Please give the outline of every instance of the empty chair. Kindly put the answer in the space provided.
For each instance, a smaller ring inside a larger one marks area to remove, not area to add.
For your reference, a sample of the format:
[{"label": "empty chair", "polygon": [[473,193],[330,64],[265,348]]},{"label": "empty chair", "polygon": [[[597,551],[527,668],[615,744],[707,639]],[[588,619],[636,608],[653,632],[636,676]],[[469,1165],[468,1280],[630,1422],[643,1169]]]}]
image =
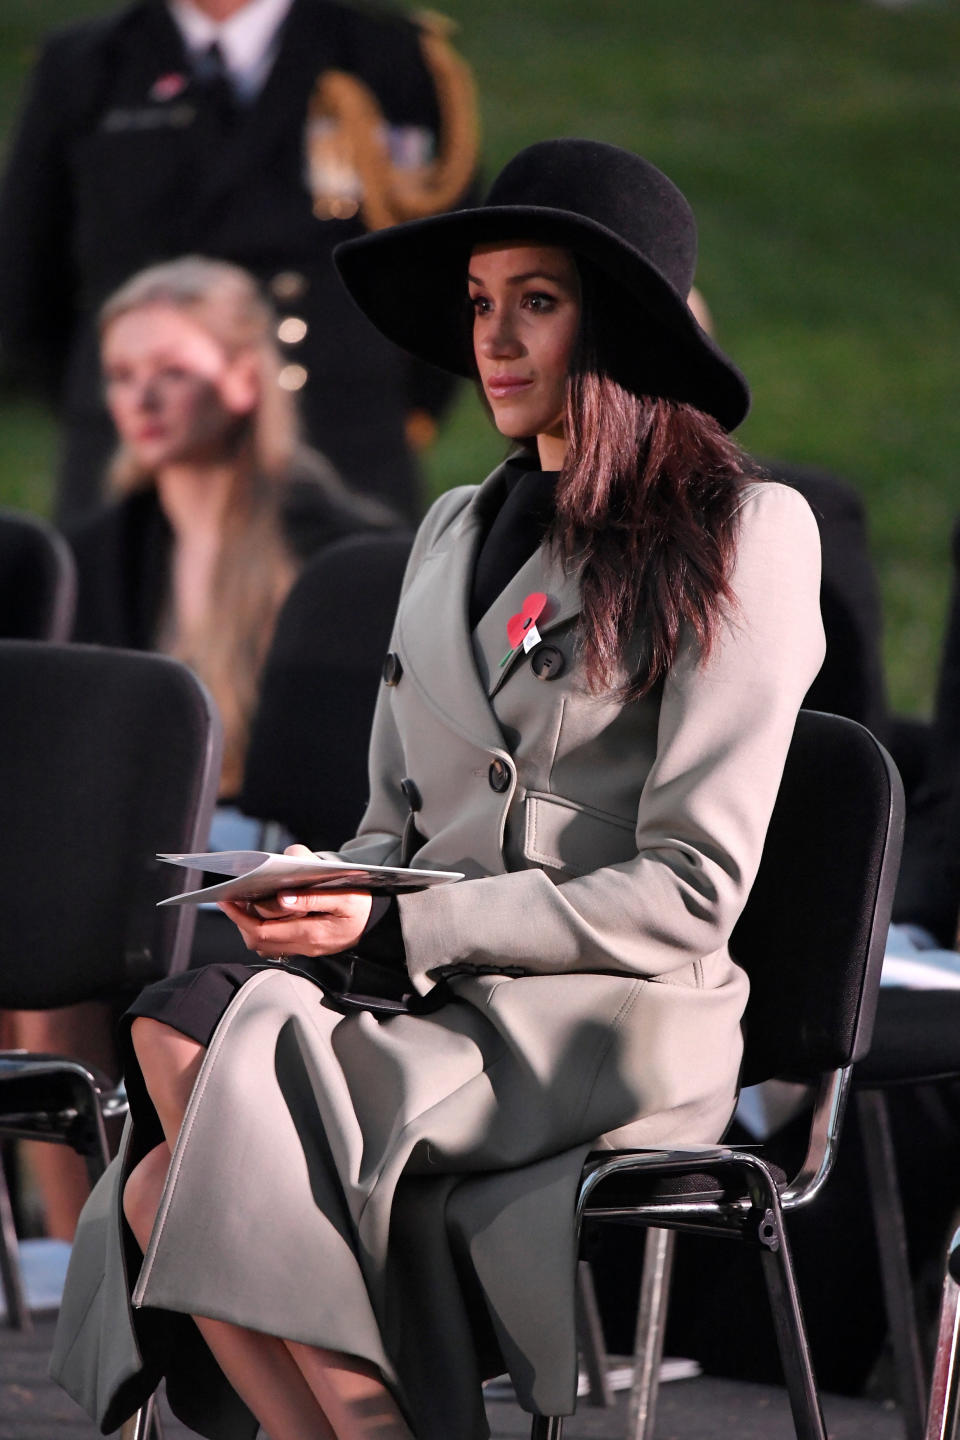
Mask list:
[{"label": "empty chair", "polygon": [[[5,877],[7,918],[0,935],[0,1007],[38,1011],[94,999],[120,1003],[144,984],[186,964],[194,916],[191,908],[156,908],[159,900],[183,887],[184,873],[155,859],[157,853],[195,850],[205,841],[219,776],[220,732],[207,692],[185,666],[164,657],[82,646],[3,641],[0,645],[0,794],[4,819],[0,832],[0,869]],[[69,1145],[86,1159],[92,1179],[100,1175],[107,1159],[103,1117],[125,1109],[124,1095],[72,1057],[37,1056],[21,1050],[0,1052],[0,1137],[26,1137]],[[9,1316],[22,1324],[26,1318],[5,1189],[0,1192],[3,1245],[0,1252]]]},{"label": "empty chair", "polygon": [[407,533],[391,532],[349,537],[329,546],[304,567],[278,618],[274,639],[265,665],[259,705],[253,722],[240,807],[248,814],[278,822],[311,848],[334,848],[355,831],[368,796],[368,745],[373,712],[411,541]]},{"label": "empty chair", "polygon": [[[629,1440],[649,1440],[652,1430],[674,1229],[739,1238],[760,1253],[799,1440],[826,1440],[783,1215],[812,1200],[826,1181],[833,1161],[853,1065],[869,1047],[902,833],[903,793],[891,758],[865,728],[839,717],[801,711],[755,883],[730,945],[751,978],[742,1082],[752,1084],[775,1077],[804,1081],[817,1088],[807,1151],[797,1175],[789,1177],[767,1165],[762,1149],[741,1151],[721,1146],[652,1152],[597,1153],[587,1161],[578,1202],[580,1217],[649,1226],[637,1332],[636,1375],[630,1409]],[[532,1440],[558,1440],[562,1426],[558,1417],[535,1417]]]},{"label": "empty chair", "polygon": [[0,638],[66,641],[72,629],[76,596],[76,577],[73,556],[65,540],[52,526],[32,516],[0,509]]}]

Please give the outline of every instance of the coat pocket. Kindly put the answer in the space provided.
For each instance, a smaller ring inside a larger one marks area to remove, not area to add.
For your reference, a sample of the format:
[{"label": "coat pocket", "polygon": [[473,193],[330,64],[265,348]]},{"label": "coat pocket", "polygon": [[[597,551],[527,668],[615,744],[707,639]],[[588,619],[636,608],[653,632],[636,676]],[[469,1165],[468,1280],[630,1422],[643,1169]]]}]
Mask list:
[{"label": "coat pocket", "polygon": [[567,875],[580,875],[604,866],[627,861],[636,857],[635,822],[602,812],[555,795],[528,791],[525,801],[523,853],[528,860]]}]

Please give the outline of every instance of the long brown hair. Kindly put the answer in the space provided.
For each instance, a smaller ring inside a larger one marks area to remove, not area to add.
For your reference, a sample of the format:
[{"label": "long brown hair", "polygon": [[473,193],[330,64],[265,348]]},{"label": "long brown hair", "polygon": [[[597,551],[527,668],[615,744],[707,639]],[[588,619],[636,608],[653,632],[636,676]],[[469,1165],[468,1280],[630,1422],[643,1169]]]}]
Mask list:
[{"label": "long brown hair", "polygon": [[[565,423],[568,448],[557,484],[555,516],[549,537],[566,566],[578,570],[582,596],[580,636],[589,688],[595,692],[615,685],[637,624],[644,625],[644,659],[619,691],[625,699],[639,699],[662,679],[676,659],[684,632],[692,632],[703,658],[709,654],[724,607],[733,602],[728,578],[735,548],[738,499],[746,471],[746,456],[715,419],[688,404],[653,394],[638,393],[618,377],[625,348],[622,327],[628,324],[614,294],[578,259],[582,283],[581,322],[567,385]],[[657,374],[656,349],[652,349],[647,364],[651,374]],[[626,337],[639,351],[644,346],[643,334]]]}]

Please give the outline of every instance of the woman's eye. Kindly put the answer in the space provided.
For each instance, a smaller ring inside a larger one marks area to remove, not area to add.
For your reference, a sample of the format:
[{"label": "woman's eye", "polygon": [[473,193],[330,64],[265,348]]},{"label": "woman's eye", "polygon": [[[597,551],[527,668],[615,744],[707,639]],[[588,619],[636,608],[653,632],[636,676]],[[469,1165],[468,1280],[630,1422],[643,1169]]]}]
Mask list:
[{"label": "woman's eye", "polygon": [[492,308],[491,303],[488,298],[481,295],[474,295],[470,297],[470,303],[476,315],[489,313]]},{"label": "woman's eye", "polygon": [[524,297],[524,305],[535,312],[544,313],[552,310],[555,306],[555,297],[544,292],[534,292]]}]

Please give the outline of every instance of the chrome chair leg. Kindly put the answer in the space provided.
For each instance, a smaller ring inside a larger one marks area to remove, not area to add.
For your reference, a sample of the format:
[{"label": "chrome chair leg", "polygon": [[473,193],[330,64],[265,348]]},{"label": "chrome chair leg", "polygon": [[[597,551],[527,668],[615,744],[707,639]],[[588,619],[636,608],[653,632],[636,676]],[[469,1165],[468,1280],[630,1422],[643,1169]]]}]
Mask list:
[{"label": "chrome chair leg", "polygon": [[589,1404],[599,1408],[608,1408],[614,1403],[613,1394],[608,1375],[607,1356],[590,1263],[581,1259],[578,1263],[575,1294],[577,1330],[579,1345],[587,1375]]},{"label": "chrome chair leg", "polygon": [[120,1440],[162,1440],[162,1429],[156,1406],[156,1395],[149,1398],[142,1407],[125,1422],[120,1431]]},{"label": "chrome chair leg", "polygon": [[629,1398],[625,1440],[652,1440],[654,1426],[672,1269],[676,1238],[676,1232],[651,1226],[646,1232],[644,1258],[633,1355],[634,1375]]},{"label": "chrome chair leg", "polygon": [[878,1247],[880,1268],[886,1312],[894,1356],[897,1388],[907,1440],[922,1440],[926,1407],[926,1380],[916,1315],[916,1306],[907,1258],[906,1230],[897,1178],[896,1160],[886,1100],[881,1090],[863,1090],[857,1092],[857,1105],[870,1198]]},{"label": "chrome chair leg", "polygon": [[532,1422],[530,1440],[562,1440],[562,1417],[555,1417],[535,1416]]},{"label": "chrome chair leg", "polygon": [[5,1175],[0,1163],[0,1277],[6,1302],[7,1322],[10,1327],[23,1331],[31,1331],[33,1326],[19,1258],[19,1245],[14,1224],[12,1208]]},{"label": "chrome chair leg", "polygon": [[956,1440],[960,1430],[960,1228],[955,1232],[950,1246],[942,1294],[937,1340],[924,1440]]},{"label": "chrome chair leg", "polygon": [[793,1417],[797,1440],[827,1440],[827,1434],[793,1267],[778,1189],[766,1167],[755,1162],[747,1174],[764,1279],[770,1303],[777,1342]]}]

